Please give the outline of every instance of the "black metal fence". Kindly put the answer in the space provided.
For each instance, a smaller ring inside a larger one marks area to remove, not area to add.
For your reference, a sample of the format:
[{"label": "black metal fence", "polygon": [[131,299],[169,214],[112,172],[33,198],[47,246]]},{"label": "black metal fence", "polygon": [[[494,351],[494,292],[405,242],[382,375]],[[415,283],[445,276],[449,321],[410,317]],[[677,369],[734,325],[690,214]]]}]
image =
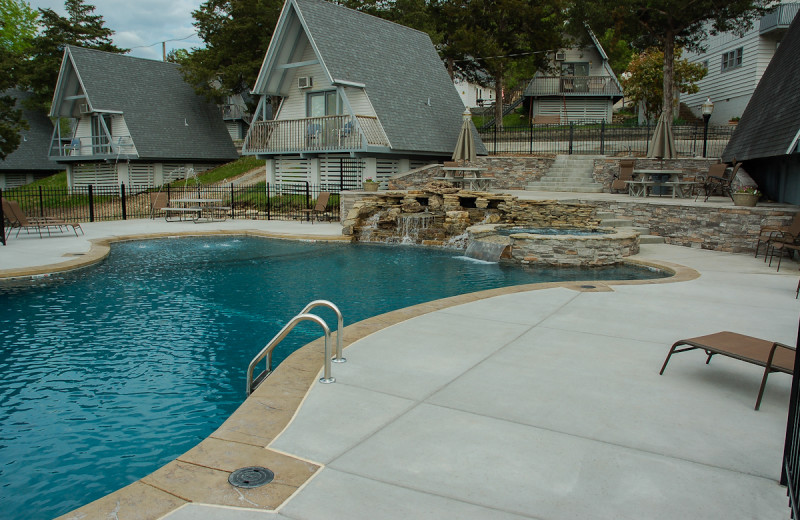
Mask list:
[{"label": "black metal fence", "polygon": [[158,210],[173,200],[181,198],[217,199],[220,206],[230,207],[230,218],[242,218],[262,220],[299,220],[308,218],[308,213],[300,210],[313,208],[321,190],[332,193],[326,210],[331,219],[339,220],[339,191],[336,186],[311,185],[307,181],[242,187],[232,185],[222,186],[200,186],[180,188],[169,187],[153,188],[121,185],[117,187],[98,187],[90,186],[71,188],[17,188],[3,192],[3,197],[17,201],[25,214],[32,217],[49,217],[71,221],[86,222],[162,217],[164,213]]},{"label": "black metal fence", "polygon": [[[573,123],[567,124],[532,124],[516,127],[506,127],[500,130],[495,127],[480,131],[479,134],[489,154],[493,155],[508,154],[585,154],[614,155],[633,153],[645,155],[656,125],[628,126],[600,123],[594,124]],[[730,126],[719,126],[709,127],[706,136],[704,125],[673,125],[673,135],[678,156],[693,157],[702,156],[706,144],[706,157],[720,157],[736,127]]]},{"label": "black metal fence", "polygon": [[[800,509],[800,381],[800,356],[796,356],[795,360],[789,406],[781,479],[780,484],[787,486],[787,493],[791,510],[791,519],[800,518],[797,513]],[[800,349],[800,329],[799,327],[796,347]]]}]

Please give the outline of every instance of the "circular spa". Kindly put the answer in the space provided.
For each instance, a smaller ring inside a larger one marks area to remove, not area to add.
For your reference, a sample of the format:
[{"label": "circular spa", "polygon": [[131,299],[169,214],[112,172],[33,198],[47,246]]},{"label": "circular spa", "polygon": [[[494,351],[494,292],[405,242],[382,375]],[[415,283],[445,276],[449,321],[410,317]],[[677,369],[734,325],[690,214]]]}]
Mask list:
[{"label": "circular spa", "polygon": [[[0,285],[0,401],[0,481],[0,499],[5,517],[35,520],[55,517],[140,479],[182,454],[212,433],[244,400],[247,365],[254,355],[312,299],[329,299],[342,309],[345,326],[382,313],[445,297],[506,286],[551,281],[646,279],[666,276],[664,272],[636,266],[623,266],[604,269],[547,269],[473,261],[454,249],[299,241],[220,236],[133,241],[113,244],[108,258],[93,267]],[[320,337],[320,329],[312,324],[298,326],[275,351],[274,366],[296,349]]]},{"label": "circular spa", "polygon": [[507,261],[525,264],[567,267],[595,267],[620,264],[626,258],[639,252],[639,232],[631,229],[603,228],[592,229],[570,228],[539,228],[505,224],[489,224],[469,227],[467,231],[469,238],[467,256],[488,261]]}]

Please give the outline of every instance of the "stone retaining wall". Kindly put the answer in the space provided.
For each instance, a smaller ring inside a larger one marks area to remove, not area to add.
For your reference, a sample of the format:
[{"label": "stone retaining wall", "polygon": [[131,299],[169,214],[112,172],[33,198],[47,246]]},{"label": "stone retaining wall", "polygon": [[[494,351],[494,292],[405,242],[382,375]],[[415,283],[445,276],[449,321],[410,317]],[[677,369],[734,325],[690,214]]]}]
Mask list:
[{"label": "stone retaining wall", "polygon": [[[530,182],[539,180],[548,170],[556,158],[541,156],[480,156],[471,165],[488,169],[482,175],[493,179],[490,189],[518,190],[523,189]],[[388,182],[389,190],[402,190],[418,188],[437,177],[442,177],[443,173],[440,165],[427,166],[391,177]]]},{"label": "stone retaining wall", "polygon": [[736,253],[753,253],[760,230],[762,226],[783,226],[789,224],[799,208],[784,207],[780,208],[771,208],[767,206],[745,207],[712,207],[701,204],[684,205],[628,202],[585,201],[602,211],[610,211],[621,217],[631,217],[635,225],[649,228],[651,234],[662,236],[668,244]]}]

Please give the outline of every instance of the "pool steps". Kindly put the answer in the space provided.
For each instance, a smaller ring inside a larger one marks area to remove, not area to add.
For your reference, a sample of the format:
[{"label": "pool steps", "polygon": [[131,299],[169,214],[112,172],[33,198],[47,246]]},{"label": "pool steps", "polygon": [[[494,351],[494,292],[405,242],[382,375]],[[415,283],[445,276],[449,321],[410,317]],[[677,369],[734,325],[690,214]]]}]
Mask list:
[{"label": "pool steps", "polygon": [[632,219],[627,217],[620,217],[612,212],[597,212],[596,216],[600,221],[600,227],[627,228],[632,228],[640,233],[640,244],[661,244],[665,243],[664,237],[656,235],[651,235],[649,227],[635,226]]}]

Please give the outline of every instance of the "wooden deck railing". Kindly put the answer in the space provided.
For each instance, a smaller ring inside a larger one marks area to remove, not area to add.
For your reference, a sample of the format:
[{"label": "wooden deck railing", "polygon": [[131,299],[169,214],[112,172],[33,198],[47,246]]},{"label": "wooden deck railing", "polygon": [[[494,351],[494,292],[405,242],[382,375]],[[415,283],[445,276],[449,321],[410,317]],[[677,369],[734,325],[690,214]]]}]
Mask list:
[{"label": "wooden deck railing", "polygon": [[622,92],[616,83],[609,76],[536,76],[526,91],[526,95],[531,96],[562,95],[569,96],[574,95],[587,96],[621,96]]}]

